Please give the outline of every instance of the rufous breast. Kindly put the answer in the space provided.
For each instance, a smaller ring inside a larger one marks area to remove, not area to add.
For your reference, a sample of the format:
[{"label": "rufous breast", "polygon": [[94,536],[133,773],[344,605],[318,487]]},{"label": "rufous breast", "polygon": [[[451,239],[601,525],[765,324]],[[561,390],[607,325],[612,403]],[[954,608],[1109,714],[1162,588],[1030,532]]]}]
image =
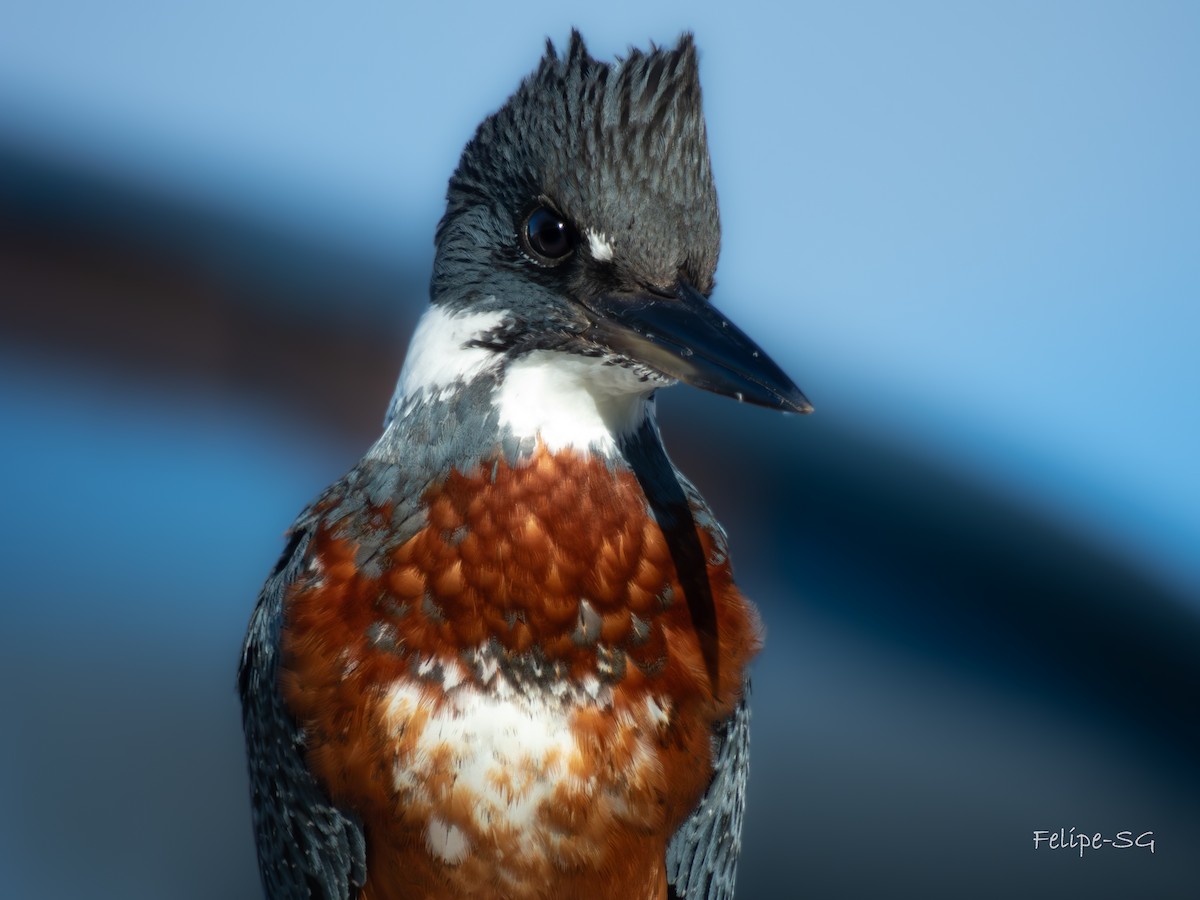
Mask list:
[{"label": "rufous breast", "polygon": [[668,544],[634,475],[599,458],[540,450],[519,464],[493,459],[467,473],[455,472],[422,496],[423,527],[393,546],[387,538],[395,527],[393,500],[377,496],[347,499],[351,484],[321,500],[308,570],[286,597],[280,685],[288,709],[305,730],[308,765],[335,803],[360,817],[367,837],[368,880],[363,898],[666,898],[664,859],[667,841],[699,800],[711,776],[711,728],[730,714],[740,695],[746,665],[760,644],[756,612],[735,588],[721,538],[698,527],[715,613],[716,664],[707,658]]}]

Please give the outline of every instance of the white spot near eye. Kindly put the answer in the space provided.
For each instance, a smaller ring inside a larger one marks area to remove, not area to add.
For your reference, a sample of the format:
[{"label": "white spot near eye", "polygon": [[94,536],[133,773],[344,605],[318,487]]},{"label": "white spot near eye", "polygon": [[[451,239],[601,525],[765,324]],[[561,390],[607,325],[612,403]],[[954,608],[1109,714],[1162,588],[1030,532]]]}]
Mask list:
[{"label": "white spot near eye", "polygon": [[607,236],[593,231],[589,229],[585,232],[587,237],[590,251],[593,258],[599,261],[611,261],[613,258],[613,247]]}]

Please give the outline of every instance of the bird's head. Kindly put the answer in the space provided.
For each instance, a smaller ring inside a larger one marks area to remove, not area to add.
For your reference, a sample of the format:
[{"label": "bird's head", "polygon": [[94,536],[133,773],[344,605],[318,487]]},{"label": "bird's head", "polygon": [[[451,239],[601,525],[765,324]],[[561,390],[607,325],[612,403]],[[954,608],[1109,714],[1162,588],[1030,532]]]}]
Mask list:
[{"label": "bird's head", "polygon": [[[635,50],[613,65],[594,60],[576,31],[561,58],[551,43],[538,67],[498,111],[486,119],[468,144],[449,185],[446,211],[438,227],[431,310],[422,326],[430,351],[420,366],[420,328],[402,378],[401,395],[432,386],[444,387],[460,368],[459,381],[483,371],[497,372],[520,402],[542,403],[537,386],[548,380],[588,382],[601,400],[648,396],[654,389],[677,380],[752,403],[798,413],[811,409],[802,393],[760,348],[709,303],[719,253],[720,223],[703,119],[696,49],[686,33],[672,49]],[[462,350],[455,364],[445,354],[453,348]]]}]

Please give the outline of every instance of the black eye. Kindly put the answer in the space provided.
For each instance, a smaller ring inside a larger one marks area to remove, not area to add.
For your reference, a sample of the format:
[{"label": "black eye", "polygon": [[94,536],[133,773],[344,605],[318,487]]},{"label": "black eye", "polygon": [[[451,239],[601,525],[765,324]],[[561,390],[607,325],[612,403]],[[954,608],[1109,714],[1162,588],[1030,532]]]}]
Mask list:
[{"label": "black eye", "polygon": [[576,236],[570,225],[556,212],[545,206],[537,206],[526,219],[523,230],[523,240],[528,250],[542,262],[548,264],[556,264],[562,262],[574,249],[576,242]]}]

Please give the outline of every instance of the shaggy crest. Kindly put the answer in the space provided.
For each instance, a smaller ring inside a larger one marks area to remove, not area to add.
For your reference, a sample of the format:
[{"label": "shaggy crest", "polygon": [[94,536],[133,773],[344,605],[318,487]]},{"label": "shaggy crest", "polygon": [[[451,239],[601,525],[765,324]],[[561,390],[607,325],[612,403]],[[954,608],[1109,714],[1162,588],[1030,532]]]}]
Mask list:
[{"label": "shaggy crest", "polygon": [[[478,248],[491,220],[514,230],[531,205],[540,201],[555,207],[583,233],[601,234],[614,249],[615,277],[632,286],[672,284],[681,275],[703,292],[711,290],[719,249],[719,220],[702,113],[697,54],[691,34],[684,34],[673,49],[631,50],[627,57],[610,64],[591,58],[579,33],[573,30],[565,55],[560,57],[550,41],[538,67],[499,110],[483,122],[467,146],[449,187],[447,211],[438,229],[439,257],[446,251],[460,257],[467,252],[466,241]],[[504,258],[489,261],[503,269]],[[438,293],[438,275],[435,271],[434,294]]]}]

